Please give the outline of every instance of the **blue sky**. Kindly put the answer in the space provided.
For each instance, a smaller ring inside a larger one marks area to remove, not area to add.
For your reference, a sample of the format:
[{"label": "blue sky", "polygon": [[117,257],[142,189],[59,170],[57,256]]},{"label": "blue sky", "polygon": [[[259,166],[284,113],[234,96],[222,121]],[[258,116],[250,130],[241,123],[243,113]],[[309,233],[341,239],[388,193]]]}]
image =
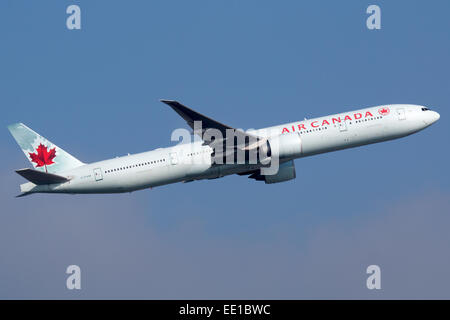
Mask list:
[{"label": "blue sky", "polygon": [[[0,251],[3,256],[0,291],[1,298],[369,298],[449,297],[450,237],[445,227],[450,223],[448,130],[450,77],[450,26],[448,1],[74,1],[5,1],[0,3],[0,34],[2,38],[0,88],[3,163],[1,173]],[[439,122],[422,132],[400,140],[296,160],[297,180],[269,186],[238,176],[210,181],[171,185],[124,195],[92,195],[88,196],[38,195],[17,199],[18,187],[24,180],[13,171],[30,165],[5,127],[12,122],[23,122],[85,163],[171,145],[170,134],[175,128],[186,127],[184,121],[158,99],[175,99],[230,126],[245,128],[258,128],[380,104],[407,103],[426,105],[442,114]],[[83,290],[76,292],[65,289],[65,267],[77,263],[82,268]],[[375,292],[365,289],[365,267],[376,263],[382,268],[383,290]],[[67,30],[65,9],[73,3],[81,7],[82,30]],[[371,31],[366,28],[366,9],[371,3],[381,6],[381,30]]]}]

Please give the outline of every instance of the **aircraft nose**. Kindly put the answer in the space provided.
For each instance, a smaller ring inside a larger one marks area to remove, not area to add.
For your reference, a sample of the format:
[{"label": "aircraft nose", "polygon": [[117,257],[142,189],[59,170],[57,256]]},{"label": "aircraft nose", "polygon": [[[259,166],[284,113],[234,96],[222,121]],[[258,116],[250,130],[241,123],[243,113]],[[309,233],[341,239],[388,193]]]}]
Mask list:
[{"label": "aircraft nose", "polygon": [[434,123],[440,119],[440,114],[434,111],[431,111],[431,123]]},{"label": "aircraft nose", "polygon": [[436,112],[429,109],[422,113],[424,118],[423,117],[423,122],[424,122],[426,126],[428,126],[434,123],[439,120],[440,116],[439,113]]}]

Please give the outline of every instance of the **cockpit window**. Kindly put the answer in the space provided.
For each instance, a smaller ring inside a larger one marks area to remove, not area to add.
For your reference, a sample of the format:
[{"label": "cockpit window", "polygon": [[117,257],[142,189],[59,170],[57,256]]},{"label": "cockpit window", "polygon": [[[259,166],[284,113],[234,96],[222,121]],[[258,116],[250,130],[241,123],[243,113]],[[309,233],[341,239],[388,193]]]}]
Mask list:
[{"label": "cockpit window", "polygon": [[422,111],[427,111],[431,109],[424,107],[420,109],[422,109]]}]

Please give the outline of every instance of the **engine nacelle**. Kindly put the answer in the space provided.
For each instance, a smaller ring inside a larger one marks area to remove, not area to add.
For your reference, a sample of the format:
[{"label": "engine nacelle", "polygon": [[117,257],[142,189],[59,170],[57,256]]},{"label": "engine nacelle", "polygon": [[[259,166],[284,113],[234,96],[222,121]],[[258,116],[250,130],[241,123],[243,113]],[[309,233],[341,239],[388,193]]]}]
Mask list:
[{"label": "engine nacelle", "polygon": [[290,160],[290,161],[280,164],[279,169],[277,174],[271,175],[264,175],[264,179],[266,184],[269,184],[282,182],[290,180],[297,178],[296,177],[295,165],[293,160]]},{"label": "engine nacelle", "polygon": [[300,156],[302,151],[302,144],[300,136],[298,133],[292,133],[288,134],[283,134],[269,138],[268,142],[270,150],[270,156],[272,160],[276,157],[279,159],[289,158],[292,159]]}]

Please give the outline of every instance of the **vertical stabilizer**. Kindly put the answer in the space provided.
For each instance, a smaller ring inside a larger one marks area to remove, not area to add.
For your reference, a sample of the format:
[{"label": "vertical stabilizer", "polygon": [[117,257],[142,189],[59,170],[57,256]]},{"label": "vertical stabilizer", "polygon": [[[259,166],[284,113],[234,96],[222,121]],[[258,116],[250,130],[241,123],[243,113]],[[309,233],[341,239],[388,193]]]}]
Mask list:
[{"label": "vertical stabilizer", "polygon": [[51,173],[55,173],[71,169],[85,164],[68,153],[20,122],[7,126],[16,141],[19,145],[26,156],[36,170]]}]

